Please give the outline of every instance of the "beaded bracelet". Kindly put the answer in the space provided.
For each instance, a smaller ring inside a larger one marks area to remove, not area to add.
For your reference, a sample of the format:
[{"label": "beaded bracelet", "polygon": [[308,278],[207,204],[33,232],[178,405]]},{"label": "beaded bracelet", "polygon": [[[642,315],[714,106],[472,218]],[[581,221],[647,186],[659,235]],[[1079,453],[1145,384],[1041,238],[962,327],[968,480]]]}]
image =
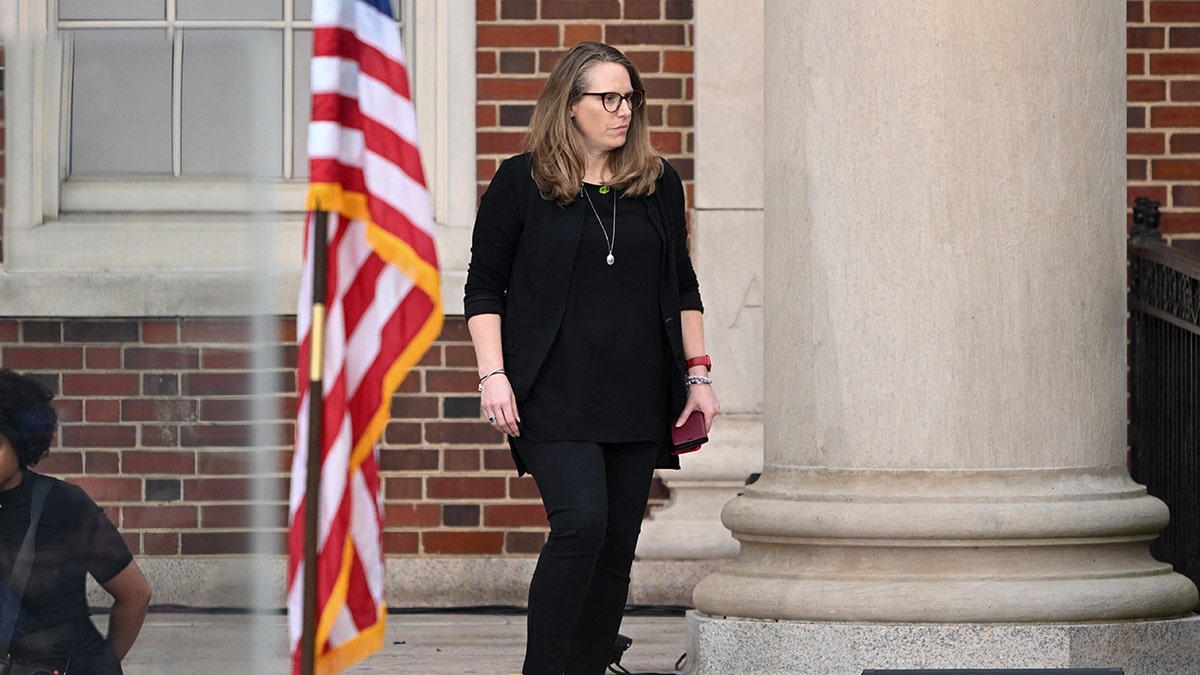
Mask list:
[{"label": "beaded bracelet", "polygon": [[484,376],[479,380],[478,391],[482,394],[484,384],[488,379],[494,375],[501,374],[506,375],[505,371],[502,367],[492,371]]},{"label": "beaded bracelet", "polygon": [[709,377],[694,375],[688,375],[685,380],[685,384],[688,386],[695,384],[704,384],[711,385],[713,381]]}]

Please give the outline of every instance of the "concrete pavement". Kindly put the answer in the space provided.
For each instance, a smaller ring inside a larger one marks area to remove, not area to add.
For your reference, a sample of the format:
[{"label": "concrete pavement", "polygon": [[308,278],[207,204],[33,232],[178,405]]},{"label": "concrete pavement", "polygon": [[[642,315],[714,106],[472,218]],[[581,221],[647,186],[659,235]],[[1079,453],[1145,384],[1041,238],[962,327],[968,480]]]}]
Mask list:
[{"label": "concrete pavement", "polygon": [[[125,664],[126,675],[212,675],[216,673],[266,673],[284,675],[289,674],[286,642],[287,628],[286,617],[280,614],[256,615],[171,610],[152,612]],[[525,616],[523,610],[502,608],[493,610],[400,612],[389,615],[385,646],[369,659],[343,672],[352,675],[387,673],[508,675],[519,672],[524,649]],[[620,631],[635,641],[622,658],[621,665],[632,673],[674,674],[677,662],[686,650],[685,619],[681,611],[633,609],[627,615]],[[96,616],[97,624],[104,630],[105,616]]]}]

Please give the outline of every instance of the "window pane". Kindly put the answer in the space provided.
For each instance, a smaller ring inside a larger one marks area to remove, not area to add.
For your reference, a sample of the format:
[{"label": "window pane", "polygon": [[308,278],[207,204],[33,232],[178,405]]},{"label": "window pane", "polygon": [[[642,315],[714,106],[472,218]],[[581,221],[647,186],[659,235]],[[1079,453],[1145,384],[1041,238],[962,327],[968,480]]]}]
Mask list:
[{"label": "window pane", "polygon": [[294,19],[302,21],[310,21],[312,12],[311,13],[312,0],[294,0]]},{"label": "window pane", "polygon": [[307,127],[311,117],[311,84],[310,67],[312,48],[312,31],[298,31],[294,32],[294,60],[295,66],[293,76],[293,137],[291,141],[293,145],[293,177],[297,179],[308,179],[307,133]]},{"label": "window pane", "polygon": [[59,20],[118,20],[122,19],[165,20],[165,0],[59,0]]},{"label": "window pane", "polygon": [[281,20],[283,16],[283,0],[177,0],[177,17],[182,20]]},{"label": "window pane", "polygon": [[282,33],[275,31],[243,30],[191,30],[184,31],[182,149],[182,173],[186,176],[202,175],[228,177],[282,177]]},{"label": "window pane", "polygon": [[164,30],[74,30],[74,57],[71,83],[72,101],[69,145],[71,175],[160,174],[171,175],[171,49]]}]

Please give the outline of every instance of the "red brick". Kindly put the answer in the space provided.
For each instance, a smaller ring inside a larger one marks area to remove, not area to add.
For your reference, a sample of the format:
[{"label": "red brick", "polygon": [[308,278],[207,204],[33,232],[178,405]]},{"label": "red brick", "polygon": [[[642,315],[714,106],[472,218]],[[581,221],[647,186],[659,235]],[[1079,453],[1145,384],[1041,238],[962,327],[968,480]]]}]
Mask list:
[{"label": "red brick", "polygon": [[193,505],[157,505],[153,506],[126,506],[122,508],[122,521],[120,527],[136,529],[168,529],[172,530],[197,528],[199,523],[197,508]]},{"label": "red brick", "polygon": [[563,26],[563,45],[572,46],[585,41],[602,41],[603,37],[603,30],[602,26],[593,24],[567,24]]},{"label": "red brick", "polygon": [[431,477],[425,480],[428,498],[433,499],[482,499],[503,498],[505,494],[505,479],[497,477],[462,477]]},{"label": "red brick", "polygon": [[498,554],[503,552],[504,537],[503,533],[497,532],[423,532],[421,536],[424,553],[443,554]]},{"label": "red brick", "polygon": [[78,451],[60,450],[55,450],[37,464],[37,471],[48,474],[60,476],[67,474],[78,474],[83,472],[83,453]]},{"label": "red brick", "polygon": [[230,399],[204,399],[199,402],[198,419],[209,422],[252,421],[253,417],[253,400],[248,398],[232,398]]},{"label": "red brick", "polygon": [[1200,48],[1200,28],[1195,27],[1173,26],[1169,30],[1169,44],[1172,49],[1191,49]]},{"label": "red brick", "polygon": [[417,477],[383,477],[383,491],[386,501],[409,500],[419,500],[424,498],[424,479]]},{"label": "red brick", "polygon": [[669,20],[691,20],[693,17],[693,0],[665,0],[665,18]]},{"label": "red brick", "polygon": [[1177,185],[1171,187],[1172,199],[1171,203],[1173,207],[1200,207],[1200,186],[1192,185]]},{"label": "red brick", "polygon": [[253,331],[252,320],[193,319],[183,321],[180,325],[181,341],[189,343],[253,343]]},{"label": "red brick", "polygon": [[603,19],[616,19],[621,17],[621,2],[617,0],[542,0],[541,7],[541,19],[586,19],[590,20]]},{"label": "red brick", "polygon": [[1200,127],[1200,106],[1167,106],[1151,108],[1151,127]]},{"label": "red brick", "polygon": [[1159,27],[1127,27],[1127,49],[1162,49],[1165,44],[1165,32],[1163,28]]},{"label": "red brick", "polygon": [[686,33],[684,26],[675,24],[651,24],[623,23],[607,26],[606,39],[609,44],[618,45],[686,45]]},{"label": "red brick", "polygon": [[142,496],[142,481],[137,478],[95,477],[77,477],[68,481],[79,486],[94,500],[99,503],[141,502]]},{"label": "red brick", "polygon": [[[476,124],[477,128],[490,128],[497,126],[497,106],[493,104],[481,104],[476,106]],[[495,169],[495,164],[494,160],[486,159],[477,159],[477,179],[489,180],[494,173]]]},{"label": "red brick", "polygon": [[20,371],[29,370],[71,370],[83,368],[83,347],[38,347],[5,347],[0,354],[0,361],[8,368]]},{"label": "red brick", "polygon": [[1165,135],[1160,133],[1129,133],[1127,141],[1127,153],[1130,155],[1161,155],[1165,153],[1166,145]]},{"label": "red brick", "polygon": [[1127,180],[1132,181],[1141,181],[1147,179],[1147,160],[1127,160]]},{"label": "red brick", "polygon": [[425,438],[427,442],[438,444],[453,444],[492,445],[503,441],[502,433],[485,422],[481,421],[432,422],[425,424]]},{"label": "red brick", "polygon": [[[198,452],[196,460],[197,472],[203,475],[224,475],[228,476],[255,475],[262,470],[284,472],[290,471],[293,452],[291,448],[270,451],[262,450],[251,453],[239,450],[210,450]],[[257,468],[260,463],[264,469]]]},{"label": "red brick", "polygon": [[84,355],[85,361],[85,367],[90,370],[115,370],[122,368],[121,357],[121,350],[117,347],[98,347],[86,346]]},{"label": "red brick", "polygon": [[123,453],[122,462],[125,473],[142,475],[149,474],[192,475],[196,474],[196,460],[195,453],[191,451],[174,452],[131,450]]},{"label": "red brick", "polygon": [[1151,174],[1153,180],[1175,180],[1196,181],[1200,180],[1200,160],[1151,160]]},{"label": "red brick", "polygon": [[477,47],[521,47],[554,46],[558,45],[558,27],[538,24],[525,24],[523,25],[478,25],[476,33]]},{"label": "red brick", "polygon": [[520,477],[512,477],[508,478],[508,496],[513,499],[540,499],[540,493],[533,478],[528,475]]},{"label": "red brick", "polygon": [[1171,135],[1170,146],[1170,150],[1171,154],[1187,154],[1200,153],[1200,134],[1194,133],[1177,133]]},{"label": "red brick", "polygon": [[221,531],[209,532],[185,532],[181,534],[181,555],[247,554],[262,551],[281,553],[287,550],[286,533],[282,531]]},{"label": "red brick", "polygon": [[1146,128],[1146,108],[1139,106],[1129,106],[1127,109],[1127,128]]},{"label": "red brick", "polygon": [[142,549],[141,553],[145,555],[179,555],[179,535],[176,533],[145,533],[141,536],[142,542]]},{"label": "red brick", "polygon": [[542,532],[525,532],[507,532],[505,535],[505,552],[511,554],[535,554],[540,552],[546,540],[546,534]]},{"label": "red brick", "polygon": [[90,399],[84,401],[84,421],[91,423],[117,423],[121,421],[121,414],[120,416],[121,405],[120,401],[107,399]]},{"label": "red brick", "polygon": [[173,448],[179,446],[180,427],[177,425],[161,425],[141,424],[141,442],[143,447],[160,448]]},{"label": "red brick", "polygon": [[138,375],[131,373],[68,373],[63,375],[62,394],[72,396],[136,396],[140,391],[140,379]]},{"label": "red brick", "polygon": [[393,421],[386,426],[383,437],[383,442],[388,445],[415,445],[422,443],[423,431],[423,424],[415,422],[397,422]]},{"label": "red brick", "polygon": [[624,0],[624,11],[623,18],[626,20],[657,20],[662,18],[662,14],[659,0]]},{"label": "red brick", "polygon": [[682,98],[683,92],[682,83],[678,78],[666,77],[643,77],[643,84],[646,91],[646,95],[648,99],[660,101],[665,100],[673,100]]},{"label": "red brick", "polygon": [[1159,230],[1164,233],[1171,234],[1193,234],[1200,233],[1200,213],[1194,212],[1164,212]]},{"label": "red brick", "polygon": [[470,342],[470,336],[466,321],[461,317],[447,317],[441,333],[439,337],[439,341],[444,343],[455,342]]},{"label": "red brick", "polygon": [[1200,54],[1155,53],[1149,54],[1150,74],[1195,74],[1200,73]]},{"label": "red brick", "polygon": [[1127,23],[1141,23],[1145,21],[1144,14],[1145,4],[1145,0],[1127,0]]},{"label": "red brick", "polygon": [[404,554],[415,554],[420,552],[420,535],[416,532],[391,532],[385,531],[383,534],[383,541],[384,553],[389,554],[397,555]]},{"label": "red brick", "polygon": [[498,0],[476,0],[476,10],[475,17],[477,22],[494,21],[498,18],[497,7]]},{"label": "red brick", "polygon": [[394,396],[392,402],[390,415],[394,418],[409,418],[418,419],[439,417],[439,399],[431,396]]},{"label": "red brick", "polygon": [[694,59],[692,51],[676,50],[669,50],[664,53],[664,57],[663,71],[669,73],[692,73],[694,69]]},{"label": "red brick", "polygon": [[[182,375],[182,394],[192,396],[246,395],[254,390],[254,381],[251,373],[217,373],[189,372]],[[262,383],[266,390],[281,393],[292,393],[295,389],[295,374],[290,371],[286,373],[276,373],[264,378]]]},{"label": "red brick", "polygon": [[1151,0],[1149,7],[1150,22],[1161,23],[1175,23],[1200,22],[1200,4],[1192,0]]},{"label": "red brick", "polygon": [[192,424],[181,427],[180,443],[184,447],[253,447],[256,443],[255,432],[264,433],[269,443],[276,445],[286,444],[291,438],[291,429],[288,425],[259,423],[254,425],[244,424]]},{"label": "red brick", "polygon": [[105,475],[115,475],[121,473],[121,465],[120,456],[115,452],[108,451],[108,452],[89,451],[84,453],[84,473],[94,476]]},{"label": "red brick", "polygon": [[513,471],[515,467],[510,448],[505,447],[503,448],[487,448],[483,450],[483,469],[487,471]]},{"label": "red brick", "polygon": [[256,480],[275,481],[278,494],[288,494],[288,482],[286,478],[225,478],[205,477],[196,479],[183,479],[183,500],[188,501],[249,501],[255,497],[255,489],[254,484]]},{"label": "red brick", "polygon": [[19,331],[19,325],[17,321],[13,320],[0,319],[0,342],[14,342],[18,339]]},{"label": "red brick", "polygon": [[1175,80],[1170,82],[1170,99],[1174,102],[1193,102],[1200,101],[1200,81],[1189,81]]},{"label": "red brick", "polygon": [[288,508],[286,504],[205,504],[200,507],[200,522],[202,528],[243,528],[252,526],[256,520],[261,519],[267,523],[282,527],[286,527],[288,520]]},{"label": "red brick", "polygon": [[178,343],[179,329],[178,321],[161,321],[147,320],[142,322],[141,332],[142,336],[142,341],[146,343]]},{"label": "red brick", "polygon": [[194,400],[182,399],[133,399],[121,402],[120,414],[123,421],[153,421],[157,422],[178,421],[194,421],[197,416],[198,403]]},{"label": "red brick", "polygon": [[1159,80],[1129,80],[1127,83],[1127,100],[1132,101],[1161,101],[1166,99],[1166,82]]},{"label": "red brick", "polygon": [[250,370],[255,367],[253,349],[223,348],[215,348],[205,347],[200,350],[200,367],[209,370]]},{"label": "red brick", "polygon": [[1129,186],[1127,189],[1127,208],[1132,208],[1135,200],[1139,197],[1144,197],[1163,204],[1167,204],[1167,191],[1165,186]]},{"label": "red brick", "polygon": [[470,450],[443,450],[443,470],[449,472],[476,472],[480,470],[480,451],[476,449]]},{"label": "red brick", "polygon": [[1127,53],[1127,75],[1143,75],[1145,72],[1146,55],[1141,53]]},{"label": "red brick", "polygon": [[430,449],[391,449],[385,448],[381,450],[380,465],[382,471],[437,471],[439,467],[439,451]]},{"label": "red brick", "polygon": [[99,447],[114,448],[126,448],[133,447],[136,442],[136,428],[132,426],[125,426],[89,424],[80,426],[72,425],[63,426],[60,430],[61,442],[66,446],[76,448],[95,448]]},{"label": "red brick", "polygon": [[[531,101],[536,100],[544,87],[545,81],[540,78],[487,78],[477,80],[477,95],[479,101],[512,100],[520,100]],[[484,155],[486,151],[481,147],[478,152]]]},{"label": "red brick", "polygon": [[538,10],[537,0],[500,0],[500,20],[537,20]]},{"label": "red brick", "polygon": [[441,510],[439,506],[432,504],[405,503],[407,504],[390,504],[385,506],[385,527],[393,528],[436,527],[441,524]]},{"label": "red brick", "polygon": [[541,503],[535,504],[497,504],[484,506],[484,527],[516,527],[547,526],[546,510]]},{"label": "red brick", "polygon": [[452,370],[434,371],[427,373],[426,382],[426,390],[432,393],[455,393],[478,394],[478,379],[476,370],[467,370]]},{"label": "red brick", "polygon": [[681,135],[677,132],[651,131],[651,142],[653,146],[661,152],[667,154],[677,154],[681,152],[682,146],[682,140]]}]

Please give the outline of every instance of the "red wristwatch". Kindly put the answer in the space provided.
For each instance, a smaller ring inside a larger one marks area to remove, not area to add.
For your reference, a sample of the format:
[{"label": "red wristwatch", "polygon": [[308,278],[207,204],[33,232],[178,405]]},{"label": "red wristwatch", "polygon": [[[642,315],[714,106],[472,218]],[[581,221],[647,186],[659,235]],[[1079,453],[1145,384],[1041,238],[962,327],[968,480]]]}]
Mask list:
[{"label": "red wristwatch", "polygon": [[695,366],[702,365],[706,367],[706,372],[710,372],[712,366],[710,356],[706,354],[706,355],[699,356],[688,359],[686,363],[687,367],[690,368]]}]

